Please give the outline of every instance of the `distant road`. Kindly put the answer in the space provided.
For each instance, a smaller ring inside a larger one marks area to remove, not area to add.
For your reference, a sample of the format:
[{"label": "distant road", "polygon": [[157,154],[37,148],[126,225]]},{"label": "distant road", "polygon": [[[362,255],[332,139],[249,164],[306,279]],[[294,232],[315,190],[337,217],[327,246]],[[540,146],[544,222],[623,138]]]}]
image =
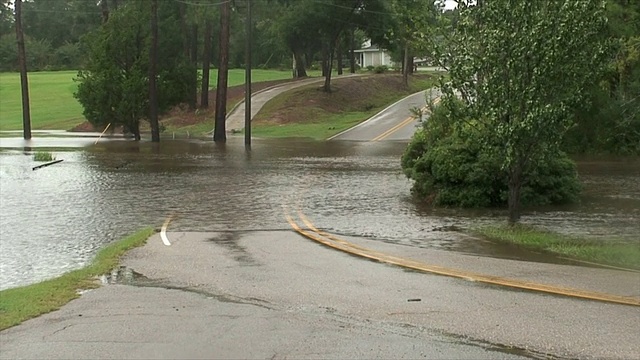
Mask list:
[{"label": "distant road", "polygon": [[[278,95],[287,91],[295,89],[309,84],[320,83],[324,81],[324,77],[315,77],[274,86],[252,94],[251,101],[251,118],[253,119],[266,103]],[[226,119],[226,125],[227,131],[231,132],[244,129],[245,115],[245,106],[243,100],[239,105],[234,108],[228,115]],[[364,74],[344,74],[346,75],[334,76],[333,79],[337,79],[357,76],[361,76]]]},{"label": "distant road", "polygon": [[415,93],[404,98],[389,106],[369,119],[329,139],[330,140],[359,141],[406,141],[410,140],[420,122],[414,116],[411,111],[412,108],[424,108],[426,105],[426,96],[435,99],[438,95],[435,90],[428,90]]}]

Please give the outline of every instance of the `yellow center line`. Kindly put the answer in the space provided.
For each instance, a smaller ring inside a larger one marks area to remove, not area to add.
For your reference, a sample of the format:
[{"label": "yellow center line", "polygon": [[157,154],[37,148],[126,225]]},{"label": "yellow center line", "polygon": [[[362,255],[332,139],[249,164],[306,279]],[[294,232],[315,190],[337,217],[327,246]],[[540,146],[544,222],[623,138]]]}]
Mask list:
[{"label": "yellow center line", "polygon": [[636,298],[596,292],[572,288],[568,288],[494,276],[475,273],[433,265],[425,264],[414,260],[392,256],[357,245],[317,229],[305,215],[299,212],[299,216],[309,229],[302,229],[291,217],[285,209],[285,217],[294,230],[305,237],[327,246],[347,253],[382,262],[416,270],[495,285],[515,288],[571,297],[627,305],[640,306],[640,299]]},{"label": "yellow center line", "polygon": [[[389,129],[373,139],[370,141],[380,141],[385,139],[409,124],[415,120],[415,116],[410,116],[398,124]],[[440,96],[433,101],[434,105],[440,102]],[[425,107],[421,108],[421,112],[423,112],[423,113],[429,109],[426,105]]]}]

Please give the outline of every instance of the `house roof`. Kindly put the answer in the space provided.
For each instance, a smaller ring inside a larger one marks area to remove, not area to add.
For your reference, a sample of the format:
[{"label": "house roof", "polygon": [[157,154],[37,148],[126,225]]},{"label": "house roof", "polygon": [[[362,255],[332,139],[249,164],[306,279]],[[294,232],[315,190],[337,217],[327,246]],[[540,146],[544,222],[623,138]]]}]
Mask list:
[{"label": "house roof", "polygon": [[361,49],[355,50],[353,51],[357,53],[360,52],[373,52],[386,51],[383,49],[381,49],[376,46],[369,46]]}]

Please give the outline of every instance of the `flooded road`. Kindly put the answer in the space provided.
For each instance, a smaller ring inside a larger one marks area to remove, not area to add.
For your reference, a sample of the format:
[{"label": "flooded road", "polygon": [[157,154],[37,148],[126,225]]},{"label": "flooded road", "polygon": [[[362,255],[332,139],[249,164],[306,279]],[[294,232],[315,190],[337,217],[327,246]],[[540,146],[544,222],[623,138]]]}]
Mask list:
[{"label": "flooded road", "polygon": [[[241,138],[232,138],[224,147],[205,141],[165,141],[158,146],[147,142],[107,141],[87,145],[87,139],[78,140],[83,148],[53,152],[62,163],[34,171],[31,151],[5,149],[0,154],[0,289],[23,285],[52,277],[87,264],[99,248],[144,226],[159,226],[168,215],[176,216],[170,225],[170,231],[237,231],[290,229],[283,215],[283,204],[291,211],[300,209],[319,227],[335,233],[421,247],[432,247],[501,257],[500,247],[470,238],[454,230],[505,220],[504,210],[471,210],[434,209],[415,202],[409,191],[411,185],[401,172],[399,160],[405,143],[313,142],[302,140],[256,140],[251,151],[245,151]],[[610,240],[636,241],[640,236],[640,160],[611,161],[590,159],[580,161],[581,178],[586,186],[581,204],[563,207],[530,209],[523,218],[524,222],[540,225],[556,231]],[[76,139],[36,140],[33,146],[70,146]],[[0,138],[0,147],[16,146],[20,142]]]}]

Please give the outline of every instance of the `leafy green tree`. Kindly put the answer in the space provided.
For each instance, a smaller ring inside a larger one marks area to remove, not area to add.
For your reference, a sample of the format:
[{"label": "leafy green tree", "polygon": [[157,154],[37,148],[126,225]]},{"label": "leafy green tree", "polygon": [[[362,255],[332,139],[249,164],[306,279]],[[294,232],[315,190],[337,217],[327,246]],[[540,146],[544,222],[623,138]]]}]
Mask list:
[{"label": "leafy green tree", "polygon": [[14,27],[14,17],[13,10],[11,6],[11,0],[0,0],[0,37],[9,34],[13,34],[15,30]]},{"label": "leafy green tree", "polygon": [[[140,122],[149,118],[149,84],[150,14],[149,2],[129,2],[120,6],[118,11],[111,12],[108,21],[98,29],[86,35],[82,40],[88,54],[87,64],[78,74],[78,91],[74,94],[83,106],[85,116],[95,127],[103,127],[110,123],[114,126],[123,126],[125,130],[133,134],[136,140],[140,140]],[[184,55],[182,38],[179,29],[180,24],[177,3],[164,1],[158,3],[158,59],[157,70],[158,108],[161,113],[171,107],[186,100],[192,86],[191,65]]]},{"label": "leafy green tree", "polygon": [[[452,116],[462,119],[470,119],[486,129],[484,141],[498,151],[501,170],[507,173],[509,218],[511,225],[519,220],[523,185],[529,181],[527,175],[556,155],[565,134],[573,122],[572,111],[585,100],[585,87],[598,77],[603,65],[605,43],[600,34],[606,27],[603,2],[598,0],[573,1],[569,0],[537,1],[490,0],[477,5],[471,1],[458,2],[460,18],[450,37],[446,48],[439,48],[435,56],[449,70],[450,82],[440,84],[444,94],[442,104],[456,111]],[[462,109],[451,107],[459,96],[464,103]]]}]

